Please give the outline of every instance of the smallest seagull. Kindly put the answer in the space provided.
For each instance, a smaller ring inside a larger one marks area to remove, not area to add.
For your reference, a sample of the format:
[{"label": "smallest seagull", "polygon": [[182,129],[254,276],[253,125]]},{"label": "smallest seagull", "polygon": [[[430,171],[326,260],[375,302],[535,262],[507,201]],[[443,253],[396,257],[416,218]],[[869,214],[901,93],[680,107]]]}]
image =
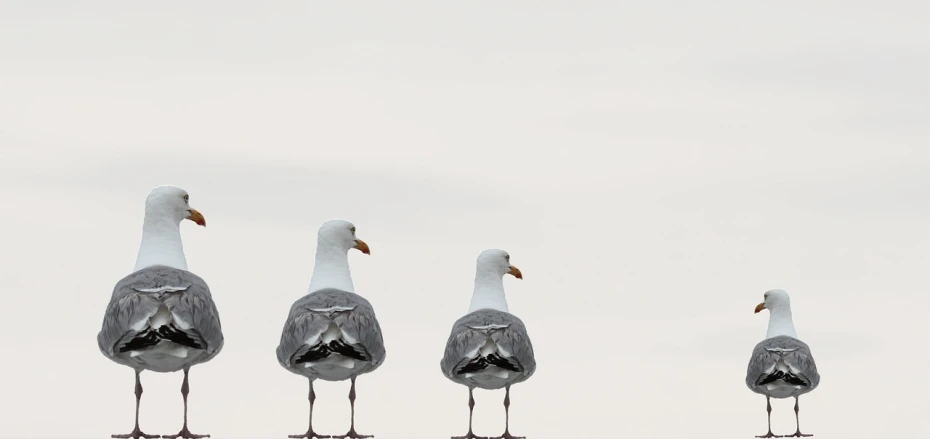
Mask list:
[{"label": "smallest seagull", "polygon": [[534,373],[536,366],[533,349],[524,324],[519,318],[509,312],[503,286],[503,275],[508,274],[522,280],[522,272],[510,263],[510,255],[502,250],[490,249],[481,252],[477,260],[475,283],[469,312],[454,323],[440,365],[446,377],[469,388],[469,428],[467,434],[452,439],[490,439],[474,435],[472,428],[472,421],[474,405],[473,391],[475,387],[491,390],[506,388],[504,402],[506,423],[504,434],[493,439],[523,439],[511,435],[509,428],[510,385],[525,381]]},{"label": "smallest seagull", "polygon": [[820,379],[816,365],[808,345],[798,339],[793,322],[789,296],[784,290],[774,289],[764,293],[764,302],[756,305],[755,314],[767,308],[770,314],[766,338],[755,346],[747,369],[746,384],[751,391],[767,396],[768,430],[766,435],[755,436],[759,438],[785,437],[771,433],[771,398],[781,398],[795,397],[796,432],[788,437],[808,437],[813,435],[800,433],[798,414],[799,410],[798,397],[813,390],[818,386]]}]

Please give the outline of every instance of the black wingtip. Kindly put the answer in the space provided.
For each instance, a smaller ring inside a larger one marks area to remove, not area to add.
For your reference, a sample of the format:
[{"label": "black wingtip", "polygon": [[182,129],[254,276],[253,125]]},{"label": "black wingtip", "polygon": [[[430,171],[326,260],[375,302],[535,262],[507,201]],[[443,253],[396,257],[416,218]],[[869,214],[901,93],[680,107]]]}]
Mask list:
[{"label": "black wingtip", "polygon": [[365,353],[358,350],[349,345],[346,344],[340,340],[335,340],[329,343],[329,349],[333,352],[340,354],[346,357],[362,361],[369,361],[368,357]]},{"label": "black wingtip", "polygon": [[487,358],[489,363],[501,368],[515,372],[520,372],[520,369],[515,365],[509,361],[495,354],[490,354]]},{"label": "black wingtip", "polygon": [[296,364],[319,361],[324,359],[328,357],[331,353],[327,345],[318,344],[305,352],[296,358],[293,362]]},{"label": "black wingtip", "polygon": [[465,364],[456,371],[456,374],[461,374],[472,373],[477,372],[483,370],[488,367],[489,363],[484,357],[479,357]]},{"label": "black wingtip", "polygon": [[122,353],[144,349],[157,345],[160,341],[160,339],[156,333],[150,330],[149,330],[139,334],[138,335],[119,348],[119,352]]},{"label": "black wingtip", "polygon": [[788,384],[802,386],[808,386],[809,384],[800,378],[792,374],[783,372],[784,371],[776,370],[770,374],[761,377],[755,384],[760,386],[772,383],[776,381],[781,380]]},{"label": "black wingtip", "polygon": [[196,340],[192,338],[186,333],[179,330],[172,325],[163,325],[158,330],[158,335],[163,339],[165,339],[181,345],[197,349],[205,349]]}]

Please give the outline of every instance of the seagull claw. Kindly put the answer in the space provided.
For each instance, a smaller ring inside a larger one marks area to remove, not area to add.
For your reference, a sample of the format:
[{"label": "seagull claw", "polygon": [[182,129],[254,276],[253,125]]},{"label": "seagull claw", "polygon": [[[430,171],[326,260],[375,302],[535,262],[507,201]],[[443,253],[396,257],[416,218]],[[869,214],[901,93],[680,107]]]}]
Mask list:
[{"label": "seagull claw", "polygon": [[174,435],[162,435],[161,438],[164,439],[201,439],[210,438],[209,434],[202,435],[200,434],[193,434],[185,427],[178,433]]},{"label": "seagull claw", "polygon": [[361,439],[374,438],[374,435],[361,435],[356,432],[352,427],[346,434],[342,435],[334,435],[330,438],[337,439]]},{"label": "seagull claw", "polygon": [[311,430],[305,433],[294,435],[288,435],[288,438],[295,439],[329,439],[333,437],[329,435],[320,435],[315,432]]},{"label": "seagull claw", "polygon": [[137,427],[131,433],[127,434],[112,434],[110,438],[117,439],[156,439],[161,438],[161,435],[150,435],[144,433]]}]

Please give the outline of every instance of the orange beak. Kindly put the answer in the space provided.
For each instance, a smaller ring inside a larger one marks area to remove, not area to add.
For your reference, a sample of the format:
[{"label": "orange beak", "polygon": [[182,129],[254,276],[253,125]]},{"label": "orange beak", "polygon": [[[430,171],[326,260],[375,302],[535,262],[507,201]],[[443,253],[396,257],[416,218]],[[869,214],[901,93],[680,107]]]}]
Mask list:
[{"label": "orange beak", "polygon": [[189,211],[189,215],[186,219],[190,220],[201,226],[206,226],[205,220],[203,216],[200,212],[195,209],[191,208]]},{"label": "orange beak", "polygon": [[511,265],[509,270],[508,273],[512,275],[518,279],[522,279],[522,272],[516,267],[512,265]]},{"label": "orange beak", "polygon": [[759,303],[755,308],[754,313],[758,313],[764,309],[766,309],[764,303]]},{"label": "orange beak", "polygon": [[363,241],[359,239],[356,239],[356,244],[354,248],[359,250],[363,253],[367,255],[370,255],[370,250],[368,245]]}]

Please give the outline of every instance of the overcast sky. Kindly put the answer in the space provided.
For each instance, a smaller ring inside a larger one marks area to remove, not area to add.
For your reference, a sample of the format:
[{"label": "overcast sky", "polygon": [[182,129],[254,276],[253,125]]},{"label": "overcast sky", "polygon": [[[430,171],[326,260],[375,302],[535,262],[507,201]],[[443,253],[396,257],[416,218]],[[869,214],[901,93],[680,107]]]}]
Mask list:
[{"label": "overcast sky", "polygon": [[[539,364],[535,376],[512,389],[512,433],[534,438],[748,438],[765,432],[765,401],[743,385],[749,353],[765,333],[768,314],[752,315],[765,290],[781,287],[791,294],[798,336],[810,344],[822,375],[821,387],[801,398],[802,431],[821,437],[927,437],[929,351],[926,324],[930,238],[930,109],[930,8],[923,2],[560,2],[85,2],[18,0],[0,4],[0,262],[2,370],[0,437],[91,439],[132,430],[134,372],[101,356],[95,338],[114,284],[132,269],[141,233],[144,198],[152,187],[169,183],[186,189],[209,226],[181,225],[189,267],[209,283],[220,312],[227,343],[219,357],[191,371],[190,430],[223,438],[283,437],[306,430],[306,381],[278,366],[274,352],[290,304],[307,292],[318,225],[329,217],[352,220],[373,254],[349,256],[357,291],[372,302],[382,325],[388,354],[383,367],[358,379],[357,430],[385,439],[450,437],[467,429],[467,389],[444,378],[438,366],[451,324],[468,310],[477,253],[492,246],[509,251],[525,280],[505,279],[510,309],[527,324]],[[142,429],[148,433],[175,434],[181,426],[180,374],[143,373]],[[348,383],[318,383],[316,430],[339,435],[349,428]],[[503,431],[503,392],[478,391],[475,432],[496,436]],[[773,429],[782,434],[794,432],[793,400],[774,402]]]}]

